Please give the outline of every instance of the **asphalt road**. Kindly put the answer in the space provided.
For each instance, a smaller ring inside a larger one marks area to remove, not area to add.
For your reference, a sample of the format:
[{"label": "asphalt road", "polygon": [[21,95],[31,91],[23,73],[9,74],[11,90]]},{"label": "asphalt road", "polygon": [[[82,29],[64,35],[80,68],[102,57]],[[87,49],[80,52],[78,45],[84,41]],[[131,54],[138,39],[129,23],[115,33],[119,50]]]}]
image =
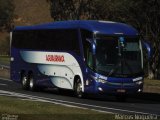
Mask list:
[{"label": "asphalt road", "polygon": [[46,90],[35,92],[28,91],[22,90],[21,85],[14,82],[10,80],[6,79],[0,78],[0,95],[13,96],[20,97],[22,98],[36,100],[48,102],[56,104],[59,104],[67,106],[72,106],[77,107],[90,109],[102,112],[110,113],[123,114],[144,114],[149,115],[153,114],[158,116],[159,118],[160,116],[160,95],[158,94],[148,94],[150,93],[143,95],[144,94],[137,96],[133,97],[133,96],[128,97],[127,101],[125,102],[120,102],[116,101],[115,97],[110,96],[106,97],[99,96],[98,98],[89,97],[82,99],[75,98],[72,94],[72,93],[67,91],[67,92],[60,93],[56,90]]}]

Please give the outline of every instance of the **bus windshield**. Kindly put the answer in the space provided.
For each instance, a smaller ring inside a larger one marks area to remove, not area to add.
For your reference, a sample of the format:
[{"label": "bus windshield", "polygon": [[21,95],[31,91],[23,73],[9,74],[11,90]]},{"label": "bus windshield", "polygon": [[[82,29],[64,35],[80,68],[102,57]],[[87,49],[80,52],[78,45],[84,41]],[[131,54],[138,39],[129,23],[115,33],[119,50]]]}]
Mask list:
[{"label": "bus windshield", "polygon": [[95,64],[95,68],[97,72],[108,76],[124,75],[131,76],[142,72],[142,62],[140,45],[141,45],[138,37],[131,38],[127,37],[123,37],[124,39],[123,44],[122,46],[119,42],[119,37],[106,37],[104,38],[97,38],[96,41],[96,45]]}]

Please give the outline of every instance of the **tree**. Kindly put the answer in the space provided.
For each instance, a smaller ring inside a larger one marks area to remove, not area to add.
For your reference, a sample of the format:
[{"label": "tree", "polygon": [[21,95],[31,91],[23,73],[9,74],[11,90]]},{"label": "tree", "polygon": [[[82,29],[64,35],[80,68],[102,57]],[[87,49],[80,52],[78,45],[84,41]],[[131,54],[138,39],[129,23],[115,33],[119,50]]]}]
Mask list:
[{"label": "tree", "polygon": [[6,29],[10,29],[11,26],[13,21],[13,15],[14,9],[13,0],[0,0],[0,30]]},{"label": "tree", "polygon": [[0,55],[9,55],[10,53],[10,48],[9,50],[10,46],[10,38],[8,34],[5,39],[1,40],[0,45]]},{"label": "tree", "polygon": [[50,3],[51,7],[51,15],[52,17],[55,21],[60,20],[73,20],[86,19],[90,19],[91,17],[90,10],[91,12],[92,7],[91,5],[93,0],[46,0]]}]

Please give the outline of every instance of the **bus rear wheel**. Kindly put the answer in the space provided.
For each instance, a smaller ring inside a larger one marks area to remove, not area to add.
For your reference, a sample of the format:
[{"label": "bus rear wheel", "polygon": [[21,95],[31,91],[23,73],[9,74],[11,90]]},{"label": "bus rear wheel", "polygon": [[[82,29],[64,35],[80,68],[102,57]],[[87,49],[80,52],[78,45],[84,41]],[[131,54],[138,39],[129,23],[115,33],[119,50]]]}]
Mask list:
[{"label": "bus rear wheel", "polygon": [[22,87],[24,90],[28,90],[29,86],[29,82],[26,76],[24,75],[21,76]]},{"label": "bus rear wheel", "polygon": [[82,88],[82,84],[80,80],[81,79],[77,79],[75,82],[74,93],[75,91],[75,96],[79,98],[82,98],[83,96]]}]

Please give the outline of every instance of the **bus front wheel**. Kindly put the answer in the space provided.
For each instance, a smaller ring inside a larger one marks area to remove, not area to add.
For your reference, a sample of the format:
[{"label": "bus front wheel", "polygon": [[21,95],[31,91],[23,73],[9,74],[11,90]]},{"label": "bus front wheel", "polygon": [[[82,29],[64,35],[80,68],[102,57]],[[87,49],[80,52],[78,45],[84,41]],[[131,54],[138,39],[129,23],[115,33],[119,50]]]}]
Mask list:
[{"label": "bus front wheel", "polygon": [[75,82],[74,93],[75,91],[75,96],[79,98],[82,98],[83,96],[82,88],[82,84],[80,79],[77,79]]}]

